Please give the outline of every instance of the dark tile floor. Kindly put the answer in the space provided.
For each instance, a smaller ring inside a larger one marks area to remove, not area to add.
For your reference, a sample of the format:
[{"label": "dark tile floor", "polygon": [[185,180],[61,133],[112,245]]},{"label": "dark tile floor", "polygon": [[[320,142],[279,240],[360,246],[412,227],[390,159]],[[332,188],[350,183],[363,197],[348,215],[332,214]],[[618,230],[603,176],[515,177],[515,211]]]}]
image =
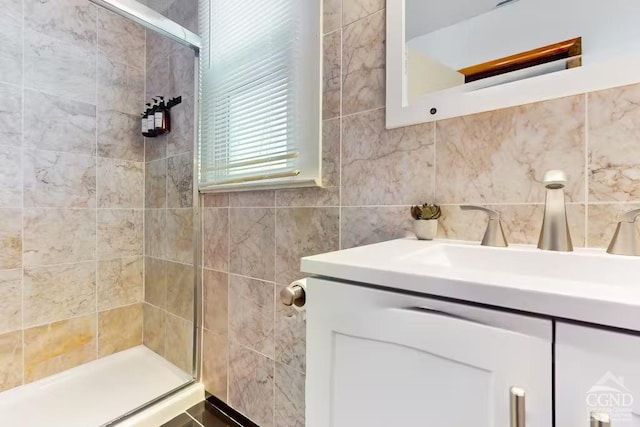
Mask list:
[{"label": "dark tile floor", "polygon": [[241,425],[238,424],[229,418],[208,402],[204,401],[192,407],[185,413],[181,414],[160,427],[237,427]]}]

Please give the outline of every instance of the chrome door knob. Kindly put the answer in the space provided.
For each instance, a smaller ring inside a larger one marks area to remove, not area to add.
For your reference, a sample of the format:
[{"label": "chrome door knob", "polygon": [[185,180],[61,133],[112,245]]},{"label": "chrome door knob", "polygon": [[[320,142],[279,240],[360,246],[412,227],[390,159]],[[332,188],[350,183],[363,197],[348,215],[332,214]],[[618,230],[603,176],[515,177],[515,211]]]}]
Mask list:
[{"label": "chrome door knob", "polygon": [[292,285],[282,289],[280,293],[280,298],[282,303],[286,306],[291,306],[295,305],[301,307],[305,304],[306,296],[304,289],[298,285]]}]

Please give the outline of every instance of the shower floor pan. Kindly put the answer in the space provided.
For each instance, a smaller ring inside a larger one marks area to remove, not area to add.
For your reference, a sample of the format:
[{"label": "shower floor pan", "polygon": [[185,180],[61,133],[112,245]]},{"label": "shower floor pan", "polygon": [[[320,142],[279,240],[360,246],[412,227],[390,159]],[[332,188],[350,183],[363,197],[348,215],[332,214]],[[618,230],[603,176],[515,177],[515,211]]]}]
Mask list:
[{"label": "shower floor pan", "polygon": [[112,421],[145,405],[174,390],[181,390],[134,414],[115,425],[125,427],[156,427],[204,399],[204,391],[201,384],[193,383],[190,376],[147,348],[139,346],[77,367],[26,385],[0,393],[0,426],[41,427],[99,427],[107,425]]}]

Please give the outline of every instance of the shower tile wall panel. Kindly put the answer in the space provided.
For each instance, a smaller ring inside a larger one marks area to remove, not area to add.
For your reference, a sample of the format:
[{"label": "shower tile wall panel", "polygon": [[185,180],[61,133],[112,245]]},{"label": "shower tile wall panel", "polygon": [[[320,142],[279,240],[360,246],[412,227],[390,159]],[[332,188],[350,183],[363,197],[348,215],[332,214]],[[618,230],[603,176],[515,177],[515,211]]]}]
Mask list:
[{"label": "shower tile wall panel", "polygon": [[143,28],[93,5],[87,0],[60,0],[53,2],[34,0],[0,0],[0,125],[0,353],[0,391],[30,382],[142,343],[142,322],[144,286],[143,232],[144,206],[144,141],[139,132],[138,113],[144,104],[145,33]]},{"label": "shower tile wall panel", "polygon": [[386,130],[384,103],[385,17],[384,0],[324,0],[323,153],[324,189],[296,189],[201,196],[203,225],[204,305],[203,379],[206,389],[262,426],[304,427],[305,323],[301,314],[278,303],[278,291],[300,276],[299,257],[412,235],[409,205],[434,201],[443,205],[438,237],[480,241],[487,223],[482,214],[460,212],[459,204],[476,203],[501,211],[509,242],[536,244],[541,223],[544,197],[541,179],[547,169],[563,169],[569,174],[568,217],[575,246],[607,247],[620,213],[640,206],[640,84],[394,130]]},{"label": "shower tile wall panel", "polygon": [[[147,31],[146,44],[146,99],[162,95],[166,98],[182,96],[182,103],[171,109],[171,131],[168,135],[145,139],[145,261],[146,270],[144,300],[144,344],[183,370],[191,373],[192,359],[194,290],[193,199],[194,82],[194,54],[192,50],[151,32]],[[178,7],[166,1],[154,1],[149,5],[175,20]],[[194,23],[198,14],[192,10]],[[186,1],[185,11],[191,10]],[[186,20],[188,15],[183,15],[180,19]]]}]

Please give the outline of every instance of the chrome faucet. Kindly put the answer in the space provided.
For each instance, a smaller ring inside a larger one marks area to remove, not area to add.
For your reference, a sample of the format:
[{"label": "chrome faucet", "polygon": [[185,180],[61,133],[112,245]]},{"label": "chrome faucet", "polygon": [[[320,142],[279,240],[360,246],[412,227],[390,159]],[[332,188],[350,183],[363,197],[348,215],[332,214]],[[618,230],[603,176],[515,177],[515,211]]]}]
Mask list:
[{"label": "chrome faucet", "polygon": [[538,244],[539,249],[555,251],[561,251],[568,252],[573,251],[573,247],[567,220],[564,188],[567,181],[566,175],[563,171],[557,170],[550,170],[545,173],[543,181],[546,189],[546,193],[543,222]]},{"label": "chrome faucet", "polygon": [[607,252],[611,254],[635,256],[640,256],[640,234],[636,224],[637,217],[640,216],[640,209],[634,209],[623,214],[618,224],[614,235],[607,250]]},{"label": "chrome faucet", "polygon": [[464,211],[470,211],[474,210],[483,212],[488,215],[489,219],[485,233],[481,243],[482,246],[501,247],[507,247],[508,245],[503,229],[499,213],[493,210],[479,206],[471,205],[463,205],[459,208]]}]

